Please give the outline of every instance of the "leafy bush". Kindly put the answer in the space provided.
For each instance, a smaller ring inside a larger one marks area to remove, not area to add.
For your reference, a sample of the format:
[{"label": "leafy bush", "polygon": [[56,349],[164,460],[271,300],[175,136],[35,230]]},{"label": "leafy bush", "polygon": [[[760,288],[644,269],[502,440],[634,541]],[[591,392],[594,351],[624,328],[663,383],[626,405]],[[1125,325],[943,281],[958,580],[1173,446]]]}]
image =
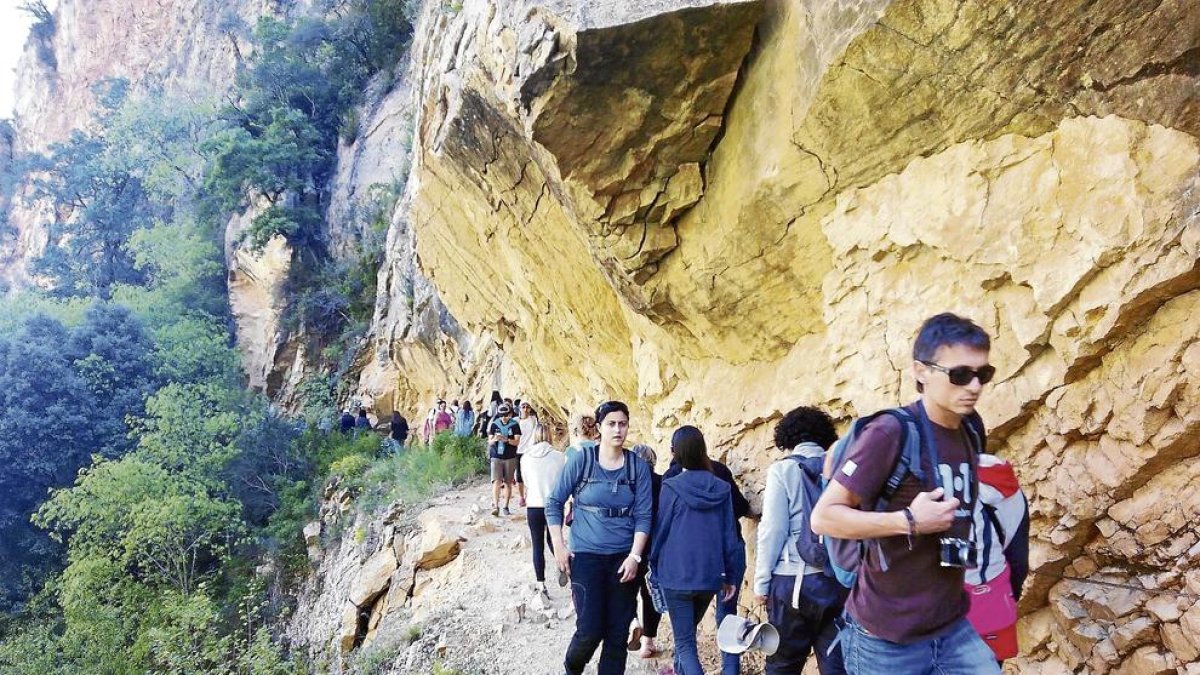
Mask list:
[{"label": "leafy bush", "polygon": [[398,658],[406,643],[394,640],[383,641],[377,640],[366,647],[356,652],[351,659],[349,665],[349,673],[353,675],[376,675]]},{"label": "leafy bush", "polygon": [[447,431],[435,436],[431,444],[427,446],[415,442],[399,453],[389,455],[371,465],[362,478],[362,492],[359,500],[360,508],[368,511],[399,500],[412,503],[426,499],[440,491],[463,483],[471,478],[484,473],[487,467],[484,439],[474,436],[462,437]]},{"label": "leafy bush", "polygon": [[347,486],[358,486],[360,477],[362,478],[372,463],[371,459],[364,455],[358,454],[353,454],[343,457],[335,462],[330,468],[331,476],[341,477]]}]

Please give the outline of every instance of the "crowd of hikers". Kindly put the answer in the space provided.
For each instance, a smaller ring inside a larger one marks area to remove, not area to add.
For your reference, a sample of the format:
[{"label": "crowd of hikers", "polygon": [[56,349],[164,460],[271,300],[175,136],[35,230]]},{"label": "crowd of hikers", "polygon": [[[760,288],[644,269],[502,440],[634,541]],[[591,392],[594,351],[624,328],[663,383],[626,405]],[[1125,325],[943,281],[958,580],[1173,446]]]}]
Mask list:
[{"label": "crowd of hikers", "polygon": [[[925,321],[914,341],[911,366],[919,396],[912,403],[860,417],[840,439],[829,413],[805,404],[785,413],[773,428],[776,459],[768,468],[760,513],[753,513],[730,468],[710,457],[707,441],[699,428],[685,424],[671,434],[668,467],[659,475],[657,453],[647,445],[626,446],[631,434],[631,412],[623,402],[609,401],[571,421],[568,446],[560,452],[530,401],[506,399],[494,391],[488,405],[438,401],[421,430],[426,438],[444,429],[486,438],[495,517],[524,507],[531,536],[533,572],[540,593],[550,594],[545,581],[547,549],[560,586],[569,586],[578,619],[562,665],[568,675],[580,675],[599,649],[597,675],[624,673],[629,652],[648,659],[659,654],[658,627],[665,613],[672,626],[675,674],[702,675],[696,628],[713,605],[723,675],[739,674],[744,651],[763,651],[768,675],[799,674],[811,655],[821,673],[977,675],[1000,672],[1000,662],[1016,655],[1016,606],[1028,569],[1028,506],[1010,463],[986,451],[986,428],[975,409],[984,388],[994,377],[988,333],[967,318],[944,312]],[[757,520],[756,559],[748,581],[754,601],[739,605],[739,591],[748,570],[740,520]]]}]

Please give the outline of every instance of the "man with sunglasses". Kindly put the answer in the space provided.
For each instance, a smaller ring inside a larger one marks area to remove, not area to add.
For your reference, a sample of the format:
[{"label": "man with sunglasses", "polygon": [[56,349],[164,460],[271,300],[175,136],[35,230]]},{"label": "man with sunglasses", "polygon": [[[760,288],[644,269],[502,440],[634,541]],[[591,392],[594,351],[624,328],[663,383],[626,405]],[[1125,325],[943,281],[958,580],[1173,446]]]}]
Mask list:
[{"label": "man with sunglasses", "polygon": [[[871,540],[846,605],[846,626],[840,633],[846,668],[853,675],[926,675],[983,675],[1000,673],[992,653],[966,619],[970,601],[963,588],[965,570],[977,561],[971,528],[978,495],[978,456],[983,449],[983,425],[975,411],[984,386],[994,377],[995,369],[989,363],[990,339],[985,331],[967,318],[944,312],[923,323],[914,345],[912,370],[921,398],[893,414],[880,414],[865,425],[848,448],[812,514],[813,531],[840,539]],[[915,429],[921,441],[920,465],[889,486],[904,450],[904,435]]]}]

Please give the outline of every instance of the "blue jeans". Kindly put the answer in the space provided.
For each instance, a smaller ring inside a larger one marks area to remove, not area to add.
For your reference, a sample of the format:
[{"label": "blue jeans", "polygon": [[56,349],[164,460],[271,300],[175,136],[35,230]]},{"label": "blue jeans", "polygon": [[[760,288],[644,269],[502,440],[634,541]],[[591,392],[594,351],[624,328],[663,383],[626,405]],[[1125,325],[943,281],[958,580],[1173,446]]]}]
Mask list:
[{"label": "blue jeans", "polygon": [[678,590],[663,588],[674,639],[674,667],[676,675],[705,675],[699,660],[696,635],[696,628],[715,594],[711,591],[698,591]]},{"label": "blue jeans", "polygon": [[965,618],[959,620],[941,637],[913,644],[903,645],[891,642],[870,634],[847,615],[846,624],[841,633],[841,645],[848,672],[852,675],[1000,675],[1001,672],[994,655]]},{"label": "blue jeans", "polygon": [[567,675],[581,675],[594,654],[597,647],[603,644],[597,670],[597,675],[621,675],[625,672],[627,631],[635,613],[638,585],[634,582],[620,583],[618,570],[628,554],[597,554],[580,552],[572,555],[570,568],[572,595],[577,614],[576,629],[563,662]]},{"label": "blue jeans", "polygon": [[[738,601],[741,587],[739,583],[735,588],[734,595],[727,601],[722,601],[718,595],[715,613],[716,624],[719,630],[721,621],[728,615],[737,615]],[[740,675],[740,655],[722,652],[722,675]]]}]

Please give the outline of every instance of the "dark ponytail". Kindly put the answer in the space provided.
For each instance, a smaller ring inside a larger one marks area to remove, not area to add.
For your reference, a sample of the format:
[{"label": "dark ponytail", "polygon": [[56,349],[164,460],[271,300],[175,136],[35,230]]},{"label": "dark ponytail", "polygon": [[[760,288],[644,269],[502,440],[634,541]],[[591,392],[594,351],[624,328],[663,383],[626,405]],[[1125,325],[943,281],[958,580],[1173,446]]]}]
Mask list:
[{"label": "dark ponytail", "polygon": [[671,445],[672,453],[684,469],[693,470],[704,470],[712,473],[713,469],[711,462],[707,454],[706,442],[701,431],[693,426],[687,425],[679,428],[672,434]]}]

